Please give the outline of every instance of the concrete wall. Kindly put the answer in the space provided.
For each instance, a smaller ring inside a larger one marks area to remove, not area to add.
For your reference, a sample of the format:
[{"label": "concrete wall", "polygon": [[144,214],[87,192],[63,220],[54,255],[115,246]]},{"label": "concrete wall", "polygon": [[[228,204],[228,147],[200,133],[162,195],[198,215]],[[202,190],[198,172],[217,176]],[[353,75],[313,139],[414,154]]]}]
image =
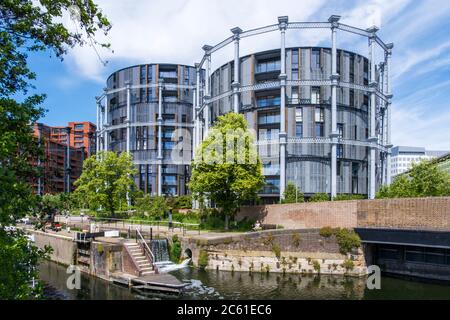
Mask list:
[{"label": "concrete wall", "polygon": [[342,201],[311,203],[254,206],[242,207],[236,218],[240,220],[246,217],[255,220],[259,219],[265,224],[276,224],[290,229],[301,228],[320,228],[325,226],[350,228],[359,227],[372,227],[406,229],[450,231],[450,197],[438,197],[434,198],[415,198],[393,199],[367,200]]},{"label": "concrete wall", "polygon": [[118,271],[122,271],[122,244],[110,244],[102,242],[95,242],[97,241],[91,243],[91,258],[90,273],[96,276],[104,279],[109,280],[111,273]]},{"label": "concrete wall", "polygon": [[35,245],[40,248],[43,248],[47,245],[52,247],[53,251],[50,256],[50,260],[66,265],[74,264],[74,260],[76,255],[76,244],[71,237],[48,233],[40,231],[34,230],[26,230],[35,236]]}]

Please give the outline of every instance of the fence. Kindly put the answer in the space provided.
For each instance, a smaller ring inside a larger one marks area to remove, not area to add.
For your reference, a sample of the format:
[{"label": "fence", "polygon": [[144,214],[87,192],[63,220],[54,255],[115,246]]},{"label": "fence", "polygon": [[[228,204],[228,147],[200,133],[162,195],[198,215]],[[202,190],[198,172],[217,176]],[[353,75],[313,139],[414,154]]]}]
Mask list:
[{"label": "fence", "polygon": [[187,231],[197,231],[200,235],[200,224],[179,222],[180,221],[172,221],[172,226],[169,225],[169,221],[159,220],[154,220],[122,219],[112,218],[90,217],[82,216],[73,221],[73,217],[56,216],[55,220],[61,223],[65,223],[69,225],[83,230],[89,228],[91,223],[95,223],[99,230],[118,230],[124,232],[129,232],[133,226],[134,227],[142,232],[153,230],[157,232],[171,229],[175,231],[178,229],[184,236]]}]

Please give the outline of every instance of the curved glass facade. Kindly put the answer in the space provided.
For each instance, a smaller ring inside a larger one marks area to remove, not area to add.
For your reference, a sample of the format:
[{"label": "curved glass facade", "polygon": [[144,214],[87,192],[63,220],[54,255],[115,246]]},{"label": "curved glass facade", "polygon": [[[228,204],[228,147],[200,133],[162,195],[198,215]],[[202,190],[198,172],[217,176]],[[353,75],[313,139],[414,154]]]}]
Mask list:
[{"label": "curved glass facade", "polygon": [[[253,54],[240,58],[239,81],[242,88],[251,87],[250,91],[241,89],[239,111],[245,115],[250,127],[257,133],[259,153],[263,160],[267,186],[260,192],[263,197],[279,197],[279,178],[280,170],[278,141],[281,121],[285,121],[287,137],[286,180],[295,184],[307,195],[321,192],[330,193],[330,161],[331,143],[329,139],[331,132],[331,85],[314,85],[314,80],[329,80],[331,76],[331,49],[319,47],[286,48],[286,73],[287,77],[286,94],[286,119],[280,119],[280,88],[272,84],[278,81],[280,73],[280,50],[272,50]],[[363,145],[369,137],[368,122],[369,92],[350,88],[354,85],[369,86],[369,60],[363,56],[344,50],[337,50],[337,72],[340,76],[340,82],[350,85],[337,87],[337,129],[339,133],[338,141],[344,142],[337,145],[337,193],[367,195],[367,173],[368,147]],[[213,97],[232,91],[234,60],[215,70],[211,75],[211,92]],[[219,115],[233,111],[233,95],[228,96],[211,102],[211,115],[212,121]],[[294,82],[310,80],[312,85],[297,84]]]},{"label": "curved glass facade", "polygon": [[[103,119],[106,133],[103,137],[103,149],[120,152],[129,150],[133,157],[138,173],[135,178],[137,186],[146,193],[154,195],[158,194],[158,185],[161,181],[161,195],[183,195],[187,193],[186,183],[190,172],[189,164],[192,156],[193,93],[196,83],[196,67],[174,64],[146,64],[125,68],[114,73],[107,79],[106,119]],[[160,125],[161,127],[161,150],[158,150]],[[129,121],[127,115],[128,98],[130,100]]]}]

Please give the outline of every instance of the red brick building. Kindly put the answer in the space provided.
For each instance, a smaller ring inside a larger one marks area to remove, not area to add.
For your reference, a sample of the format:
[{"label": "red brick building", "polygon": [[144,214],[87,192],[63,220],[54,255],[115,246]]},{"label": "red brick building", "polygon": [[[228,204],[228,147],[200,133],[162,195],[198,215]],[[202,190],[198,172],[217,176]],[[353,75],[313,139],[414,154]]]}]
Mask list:
[{"label": "red brick building", "polygon": [[70,122],[67,127],[53,127],[40,123],[34,124],[34,136],[43,143],[44,155],[44,159],[43,163],[36,162],[35,165],[42,167],[43,173],[43,177],[32,180],[32,185],[35,192],[40,194],[53,193],[70,192],[74,190],[73,182],[77,180],[81,174],[84,159],[95,152],[95,134],[96,126],[89,122]]}]

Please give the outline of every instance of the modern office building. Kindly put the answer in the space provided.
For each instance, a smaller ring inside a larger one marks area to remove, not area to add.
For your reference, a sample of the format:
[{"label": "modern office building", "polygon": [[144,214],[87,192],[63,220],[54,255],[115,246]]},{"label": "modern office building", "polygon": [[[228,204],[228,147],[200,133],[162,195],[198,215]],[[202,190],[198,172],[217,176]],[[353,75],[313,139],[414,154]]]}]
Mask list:
[{"label": "modern office building", "polygon": [[392,148],[391,171],[391,176],[394,177],[407,171],[411,168],[414,163],[418,163],[424,160],[430,160],[442,157],[450,152],[448,151],[443,151],[427,150],[423,147],[397,146]]},{"label": "modern office building", "polygon": [[198,79],[195,67],[177,64],[145,64],[129,67],[115,72],[109,76],[104,94],[97,99],[98,105],[98,142],[99,150],[105,150],[121,152],[126,150],[132,154],[138,173],[135,179],[138,186],[146,193],[154,195],[183,195],[187,193],[187,184],[190,173],[190,164],[192,157],[192,144],[193,110],[194,93]]},{"label": "modern office building", "polygon": [[[143,190],[154,193],[154,187],[162,179],[164,187],[165,155],[157,152],[166,136],[160,128],[174,127],[154,114],[166,115],[178,125],[187,127],[192,137],[185,145],[183,151],[193,151],[207,134],[217,116],[230,112],[242,113],[257,136],[258,151],[263,161],[267,185],[259,193],[268,202],[278,201],[283,195],[287,183],[293,182],[308,196],[322,191],[334,197],[338,194],[359,194],[373,198],[379,186],[390,182],[390,111],[391,107],[390,64],[393,44],[385,44],[377,35],[378,28],[374,27],[365,30],[340,23],[340,16],[331,16],[327,22],[290,22],[285,15],[274,24],[246,31],[236,28],[231,29],[231,35],[214,46],[203,45],[204,56],[195,67],[187,67],[190,71],[188,76],[176,65],[156,65],[136,66],[116,72],[109,78],[105,94],[98,98],[99,137],[104,150],[130,150],[140,171],[137,181]],[[285,44],[286,32],[327,28],[330,32],[330,46],[318,47],[295,46],[287,48]],[[280,48],[241,56],[239,50],[240,42],[249,37],[260,36],[277,31],[280,36]],[[338,47],[337,40],[339,32],[350,33],[368,41],[367,55],[355,53]],[[234,45],[234,54],[226,64],[211,72],[212,56],[228,45]],[[167,69],[177,85],[187,85],[185,99],[179,95],[185,92],[174,86],[169,101],[164,100],[167,95],[166,79],[160,71]],[[139,122],[143,122],[150,138],[146,151],[138,150]],[[189,168],[177,169],[176,194],[186,191],[183,185],[189,174]],[[148,114],[142,121],[136,117],[145,110]],[[381,49],[383,58],[378,62],[376,51]],[[183,115],[186,109],[186,117],[180,121],[178,114]],[[158,171],[156,163],[164,167]],[[164,83],[158,82],[163,77]]]},{"label": "modern office building", "polygon": [[36,123],[33,128],[35,137],[43,145],[44,156],[42,161],[34,160],[34,165],[42,169],[42,175],[38,178],[33,178],[31,182],[34,192],[41,195],[49,193],[54,194],[65,192],[70,192],[74,191],[74,187],[73,182],[77,180],[81,175],[83,162],[88,154],[84,146],[76,147],[69,141],[69,145],[67,145],[67,135],[61,133],[61,127],[53,127],[40,123]]}]

